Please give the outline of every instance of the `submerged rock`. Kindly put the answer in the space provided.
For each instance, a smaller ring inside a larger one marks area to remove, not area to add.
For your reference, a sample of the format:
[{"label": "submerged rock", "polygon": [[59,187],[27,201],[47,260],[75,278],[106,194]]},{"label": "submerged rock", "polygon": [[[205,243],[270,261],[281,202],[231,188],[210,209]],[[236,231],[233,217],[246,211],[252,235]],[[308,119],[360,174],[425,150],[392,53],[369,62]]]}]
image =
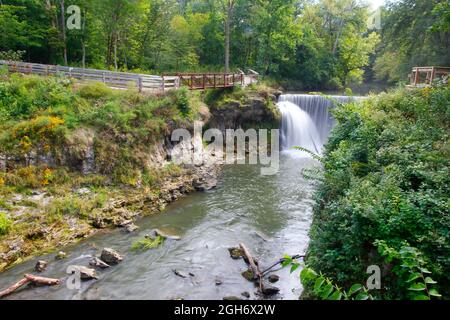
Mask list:
[{"label": "submerged rock", "polygon": [[56,260],[62,260],[66,258],[67,256],[67,254],[65,252],[61,251],[57,253],[55,257]]},{"label": "submerged rock", "polygon": [[91,259],[89,263],[90,266],[95,267],[102,269],[105,269],[110,267],[110,265],[109,265],[100,259],[96,257],[95,257]]},{"label": "submerged rock", "polygon": [[176,235],[169,234],[168,232],[160,230],[161,229],[156,229],[151,232],[157,237],[159,236],[165,239],[177,241],[181,240],[181,237]]},{"label": "submerged rock", "polygon": [[35,271],[37,272],[41,272],[45,271],[45,268],[46,270],[48,264],[47,262],[43,260],[39,260],[36,264],[35,267]]},{"label": "submerged rock", "polygon": [[188,278],[188,274],[185,273],[181,271],[174,269],[172,270],[175,275],[182,278]]},{"label": "submerged rock", "polygon": [[81,280],[87,280],[98,279],[98,277],[95,270],[93,269],[82,266],[73,265],[71,266],[67,269],[72,271],[72,275],[74,273],[79,273],[81,278]]},{"label": "submerged rock", "polygon": [[279,281],[280,279],[281,278],[277,275],[273,274],[269,276],[268,279],[270,283],[275,283]]},{"label": "submerged rock", "polygon": [[228,250],[230,254],[231,258],[237,260],[243,257],[244,256],[243,251],[239,248],[229,248]]},{"label": "submerged rock", "polygon": [[271,295],[275,295],[279,293],[280,291],[280,289],[267,283],[263,283],[262,289],[262,293],[269,296]]},{"label": "submerged rock", "polygon": [[104,248],[102,251],[100,259],[104,262],[110,265],[116,265],[122,261],[123,261],[123,257],[116,251],[112,249],[108,248]]},{"label": "submerged rock", "polygon": [[246,298],[249,299],[251,296],[249,292],[242,292],[241,295]]},{"label": "submerged rock", "polygon": [[252,271],[253,270],[248,269],[247,271],[242,272],[242,276],[249,281],[254,281],[254,275]]}]

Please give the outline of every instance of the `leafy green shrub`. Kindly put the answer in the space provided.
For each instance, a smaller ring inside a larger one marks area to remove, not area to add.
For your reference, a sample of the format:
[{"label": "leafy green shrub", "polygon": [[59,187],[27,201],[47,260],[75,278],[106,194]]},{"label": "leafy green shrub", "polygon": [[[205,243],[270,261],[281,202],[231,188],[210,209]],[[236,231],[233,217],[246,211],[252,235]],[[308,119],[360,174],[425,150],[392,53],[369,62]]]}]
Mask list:
[{"label": "leafy green shrub", "polygon": [[8,218],[5,213],[1,212],[0,213],[0,236],[8,234],[10,230],[12,225],[12,221],[8,219]]},{"label": "leafy green shrub", "polygon": [[[449,148],[449,120],[448,103],[450,96],[450,87],[437,87],[420,90],[399,90],[368,99],[360,104],[349,104],[340,106],[333,112],[338,124],[331,134],[323,159],[324,167],[323,178],[316,193],[316,204],[313,224],[310,232],[311,240],[309,251],[308,265],[315,270],[319,270],[341,286],[347,287],[366,278],[365,272],[368,265],[384,265],[384,261],[374,244],[376,240],[384,241],[388,247],[400,250],[405,241],[418,250],[438,284],[436,288],[444,297],[450,294],[450,258],[448,195],[450,177],[447,171],[450,165]],[[392,276],[385,274],[383,283],[385,288],[376,294],[385,299],[410,299],[410,292],[403,281],[398,281],[398,275]]]},{"label": "leafy green shrub", "polygon": [[391,263],[396,262],[393,268],[393,272],[397,277],[398,286],[409,292],[408,297],[413,300],[430,300],[433,298],[440,298],[441,296],[435,288],[437,282],[431,278],[431,272],[426,268],[426,264],[422,257],[422,254],[415,248],[410,247],[407,243],[401,247],[399,251],[388,246],[385,241],[376,241],[375,243],[378,247],[379,253],[385,258],[387,263]]},{"label": "leafy green shrub", "polygon": [[[360,284],[355,284],[347,291],[335,284],[333,281],[322,274],[318,274],[312,269],[306,266],[302,270],[300,274],[300,279],[304,288],[313,293],[313,297],[322,300],[366,300],[373,299],[367,288]],[[282,266],[286,267],[290,266],[292,273],[300,268],[300,264],[288,256],[283,259]]]}]

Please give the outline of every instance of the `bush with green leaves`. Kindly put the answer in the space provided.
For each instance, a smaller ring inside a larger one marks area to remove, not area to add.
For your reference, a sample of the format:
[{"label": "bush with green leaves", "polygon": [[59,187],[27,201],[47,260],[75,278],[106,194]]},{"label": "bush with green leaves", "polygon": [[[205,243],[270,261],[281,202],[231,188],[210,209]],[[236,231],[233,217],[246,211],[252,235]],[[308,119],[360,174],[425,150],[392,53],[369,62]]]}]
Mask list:
[{"label": "bush with green leaves", "polygon": [[400,251],[406,242],[421,253],[420,257],[438,283],[435,289],[445,297],[450,295],[450,220],[448,202],[450,155],[449,134],[450,112],[449,108],[450,86],[441,86],[415,90],[398,90],[372,97],[360,103],[340,105],[333,112],[338,123],[331,135],[322,160],[324,168],[315,197],[316,201],[307,263],[312,269],[321,271],[342,287],[348,287],[367,278],[366,269],[370,264],[383,266],[383,289],[373,295],[386,299],[411,299],[411,293],[404,279],[400,279],[379,253],[375,241],[384,241],[388,247]]},{"label": "bush with green leaves", "polygon": [[410,247],[407,243],[398,250],[389,247],[385,241],[376,241],[375,245],[378,246],[379,253],[385,258],[387,263],[393,264],[392,272],[396,275],[396,279],[399,287],[402,287],[409,292],[408,297],[413,300],[429,300],[442,297],[437,290],[437,282],[431,278],[432,272],[426,268],[426,264],[421,253],[416,248]]}]

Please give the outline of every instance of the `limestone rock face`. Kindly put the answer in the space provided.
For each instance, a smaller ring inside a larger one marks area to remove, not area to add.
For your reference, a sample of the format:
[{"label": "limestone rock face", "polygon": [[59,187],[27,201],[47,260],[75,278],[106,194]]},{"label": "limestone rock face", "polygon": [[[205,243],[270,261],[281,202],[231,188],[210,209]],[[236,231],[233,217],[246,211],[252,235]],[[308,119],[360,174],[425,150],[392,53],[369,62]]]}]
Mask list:
[{"label": "limestone rock face", "polygon": [[246,98],[245,101],[231,101],[212,110],[212,116],[208,124],[208,128],[214,128],[218,129],[224,133],[226,129],[234,129],[254,127],[262,127],[279,128],[281,121],[281,115],[275,105],[277,98],[271,95],[267,97],[256,94]]}]

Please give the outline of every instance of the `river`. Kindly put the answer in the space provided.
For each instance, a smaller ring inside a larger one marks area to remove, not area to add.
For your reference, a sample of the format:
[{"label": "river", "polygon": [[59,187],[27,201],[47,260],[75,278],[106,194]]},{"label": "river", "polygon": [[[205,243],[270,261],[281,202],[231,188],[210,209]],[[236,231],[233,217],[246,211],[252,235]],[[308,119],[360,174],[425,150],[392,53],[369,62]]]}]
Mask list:
[{"label": "river", "polygon": [[[7,298],[10,299],[137,299],[141,300],[166,299],[222,299],[227,296],[241,297],[241,293],[249,292],[252,299],[261,299],[254,284],[244,279],[240,274],[247,269],[244,260],[232,260],[227,249],[243,242],[259,260],[262,268],[270,265],[287,254],[304,254],[308,244],[308,233],[312,217],[312,194],[314,189],[311,183],[303,178],[302,169],[318,165],[312,160],[291,154],[282,154],[279,174],[271,176],[260,176],[260,167],[244,165],[225,166],[217,188],[208,192],[192,194],[170,205],[163,213],[142,219],[137,223],[140,228],[138,232],[130,234],[120,230],[102,232],[80,243],[63,249],[67,254],[67,259],[55,261],[54,254],[38,257],[0,274],[0,288],[5,288],[22,278],[24,273],[32,273],[37,259],[49,260],[49,267],[41,275],[56,278],[67,278],[66,270],[69,265],[87,266],[92,255],[98,255],[104,247],[114,248],[125,257],[121,264],[99,272],[99,279],[82,283],[81,290],[69,290],[64,282],[56,287],[23,288]],[[181,241],[167,241],[159,248],[143,252],[130,250],[132,243],[143,238],[156,228],[181,236]],[[276,285],[281,289],[280,294],[270,299],[298,299],[302,290],[299,279],[299,271],[291,275],[287,268],[275,272],[282,278]],[[182,278],[174,274],[174,269],[193,276]],[[217,280],[223,284],[216,285]]]}]

